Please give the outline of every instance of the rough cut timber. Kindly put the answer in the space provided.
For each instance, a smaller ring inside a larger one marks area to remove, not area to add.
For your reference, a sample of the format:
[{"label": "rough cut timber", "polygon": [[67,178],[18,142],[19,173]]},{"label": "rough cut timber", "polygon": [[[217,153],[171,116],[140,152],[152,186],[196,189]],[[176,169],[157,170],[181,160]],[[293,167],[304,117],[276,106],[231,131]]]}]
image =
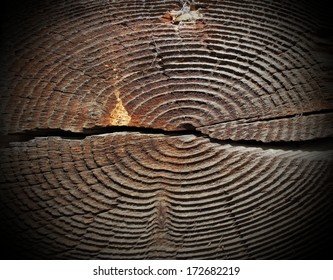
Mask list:
[{"label": "rough cut timber", "polygon": [[210,136],[210,137],[222,140],[229,139],[236,140],[254,140],[263,142],[286,141],[296,141],[309,140],[333,136],[333,113],[326,113],[324,114],[317,114],[305,116],[300,115],[288,118],[280,118],[276,119],[259,121],[247,120],[241,120],[217,124],[200,128],[198,130]]},{"label": "rough cut timber", "polygon": [[[123,125],[158,128],[168,130],[180,130],[245,119],[260,120],[289,117],[306,113],[318,113],[333,109],[332,88],[332,42],[328,40],[322,15],[306,1],[195,1],[203,18],[194,22],[188,22],[177,25],[159,20],[168,11],[181,9],[183,1],[125,1],[85,1],[42,2],[27,7],[21,21],[11,23],[5,48],[7,61],[6,86],[1,103],[1,131],[8,134],[27,130],[52,128],[79,132],[97,126]],[[315,122],[318,127],[323,125],[319,117]]]},{"label": "rough cut timber", "polygon": [[[0,80],[0,131],[1,135],[0,206],[0,231],[5,235],[1,258],[52,259],[141,259],[145,258],[192,259],[260,259],[333,258],[330,241],[333,209],[332,185],[333,87],[333,30],[327,10],[314,1],[224,0],[198,0],[194,2],[183,0],[121,0],[39,1],[29,0],[15,7],[5,18],[2,47],[3,57]],[[173,23],[161,19],[169,12],[191,7],[198,17]]]},{"label": "rough cut timber", "polygon": [[23,143],[18,143],[4,150],[1,169],[6,188],[2,190],[1,205],[7,233],[15,232],[16,248],[34,258],[131,258],[213,258],[250,259],[301,258],[310,254],[322,240],[318,240],[321,231],[330,227],[326,223],[332,212],[332,184],[326,182],[333,179],[330,173],[332,150],[329,154],[325,151],[266,149],[210,142],[209,139],[192,135],[179,136],[153,135],[137,133],[117,133],[106,135],[92,136],[82,140],[66,140],[58,137],[42,138]]}]

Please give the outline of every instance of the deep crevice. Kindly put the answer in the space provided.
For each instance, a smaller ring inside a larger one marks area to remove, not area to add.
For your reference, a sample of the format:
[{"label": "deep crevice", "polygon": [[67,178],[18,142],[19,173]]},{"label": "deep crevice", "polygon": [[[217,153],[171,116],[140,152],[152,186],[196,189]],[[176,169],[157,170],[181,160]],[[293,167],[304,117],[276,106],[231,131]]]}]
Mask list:
[{"label": "deep crevice", "polygon": [[106,134],[110,134],[119,132],[130,133],[153,134],[159,134],[169,136],[189,135],[204,136],[204,134],[200,132],[195,130],[195,128],[191,129],[186,129],[174,131],[169,131],[161,129],[151,128],[136,127],[126,126],[112,126],[108,127],[96,127],[85,129],[81,132],[76,132],[60,129],[39,129],[27,130],[22,132],[16,133],[11,133],[7,135],[0,135],[0,141],[1,147],[8,147],[11,142],[26,142],[33,139],[43,137],[59,137],[63,139],[78,140],[82,140],[90,136]]},{"label": "deep crevice", "polygon": [[85,129],[81,132],[75,132],[58,129],[38,129],[26,131],[19,133],[14,133],[6,135],[0,135],[0,148],[10,147],[10,143],[17,142],[26,142],[33,139],[43,137],[60,137],[61,139],[78,140],[82,140],[90,136],[117,133],[121,132],[126,133],[138,133],[148,135],[181,136],[188,135],[195,135],[195,136],[207,139],[212,143],[223,145],[228,144],[234,146],[240,146],[252,148],[272,149],[289,150],[321,151],[333,150],[333,138],[331,137],[317,139],[313,140],[297,141],[288,141],[262,142],[254,140],[222,140],[214,138],[197,130],[193,126],[189,126],[184,129],[171,131],[161,129],[125,126],[114,126],[110,127],[97,127]]},{"label": "deep crevice", "polygon": [[277,150],[294,151],[298,150],[303,151],[333,151],[333,138],[331,137],[321,138],[309,140],[297,141],[284,141],[268,142],[264,142],[253,140],[236,140],[238,141],[230,140],[219,140],[208,136],[203,134],[204,137],[209,138],[212,143],[220,143],[228,144],[232,146],[239,146],[251,148],[260,148],[264,150],[273,149]]}]

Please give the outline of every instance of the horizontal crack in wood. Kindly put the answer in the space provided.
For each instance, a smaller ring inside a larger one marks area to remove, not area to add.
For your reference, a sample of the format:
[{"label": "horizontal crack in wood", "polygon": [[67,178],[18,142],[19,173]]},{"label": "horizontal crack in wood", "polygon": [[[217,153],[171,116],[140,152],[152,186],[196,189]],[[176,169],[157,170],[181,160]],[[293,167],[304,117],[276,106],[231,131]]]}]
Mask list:
[{"label": "horizontal crack in wood", "polygon": [[224,140],[213,138],[206,134],[197,130],[166,131],[166,130],[150,128],[141,128],[126,126],[113,126],[111,127],[98,127],[84,130],[84,132],[76,132],[66,131],[59,129],[39,129],[28,131],[24,133],[18,133],[1,136],[0,147],[2,148],[10,146],[10,143],[19,142],[25,142],[36,138],[45,137],[57,137],[62,139],[75,140],[82,140],[88,137],[106,135],[116,133],[125,133],[132,134],[137,133],[145,135],[160,135],[173,137],[178,136],[192,135],[198,137],[209,139],[210,142],[223,145],[228,144],[232,146],[240,146],[252,148],[272,149],[279,150],[293,150],[318,151],[333,150],[333,144],[332,137],[326,137],[326,138],[303,141],[283,142],[279,141],[266,143],[253,140],[239,140],[237,141],[228,139]]}]

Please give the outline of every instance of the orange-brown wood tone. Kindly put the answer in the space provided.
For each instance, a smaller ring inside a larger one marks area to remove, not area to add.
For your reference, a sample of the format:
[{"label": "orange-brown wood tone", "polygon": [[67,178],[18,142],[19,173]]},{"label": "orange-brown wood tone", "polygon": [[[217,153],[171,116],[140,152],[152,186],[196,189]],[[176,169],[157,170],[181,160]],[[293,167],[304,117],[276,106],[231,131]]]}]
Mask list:
[{"label": "orange-brown wood tone", "polygon": [[62,1],[28,1],[13,8],[5,18],[3,29],[0,108],[1,157],[0,180],[0,229],[4,236],[1,258],[40,259],[309,259],[333,258],[330,244],[333,203],[332,189],[333,121],[332,64],[333,30],[328,12],[315,1],[223,0],[170,0]]}]

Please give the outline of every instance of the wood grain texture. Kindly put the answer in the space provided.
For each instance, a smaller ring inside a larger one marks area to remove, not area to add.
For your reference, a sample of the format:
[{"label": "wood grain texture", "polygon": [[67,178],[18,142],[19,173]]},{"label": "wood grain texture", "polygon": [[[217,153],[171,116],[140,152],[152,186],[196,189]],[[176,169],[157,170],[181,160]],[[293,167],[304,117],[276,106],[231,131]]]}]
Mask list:
[{"label": "wood grain texture", "polygon": [[[195,22],[176,25],[159,20],[167,11],[180,9],[183,1],[126,1],[97,1],[83,0],[41,3],[37,6],[28,7],[24,17],[8,36],[6,52],[8,69],[5,94],[1,103],[1,131],[8,134],[27,130],[52,128],[78,132],[88,128],[104,126],[121,125],[158,128],[168,130],[182,130],[246,119],[263,120],[309,113],[316,113],[333,109],[332,88],[332,43],[322,31],[328,28],[324,18],[306,1],[196,1],[203,18]],[[320,118],[311,120],[321,127]]]},{"label": "wood grain texture", "polygon": [[311,0],[297,1],[271,0],[197,0],[192,9],[200,12],[200,18],[176,24],[160,19],[167,13],[190,4],[184,0],[66,0],[48,1],[26,0],[22,5],[14,5],[12,13],[5,16],[1,46],[0,91],[0,204],[1,259],[28,259],[304,259],[333,258],[332,234],[333,212],[332,174],[333,98],[333,28],[329,11]]},{"label": "wood grain texture", "polygon": [[198,128],[198,130],[208,135],[213,138],[224,140],[229,139],[237,141],[242,140],[254,140],[264,142],[287,141],[301,141],[322,138],[333,137],[333,113],[326,113],[324,114],[317,114],[304,116],[300,115],[288,118],[282,118],[264,121],[242,120],[217,124]]},{"label": "wood grain texture", "polygon": [[108,259],[139,258],[221,258],[226,259],[301,258],[316,248],[324,235],[325,223],[332,211],[332,178],[329,173],[333,151],[318,151],[267,149],[212,143],[209,139],[190,135],[183,136],[145,135],[138,133],[114,133],[116,134],[88,137],[83,140],[67,140],[55,137],[37,139],[13,145],[3,151],[2,170],[2,181],[6,183],[2,188],[1,205],[3,212],[0,222],[15,237],[20,254],[36,258],[104,258]]}]

